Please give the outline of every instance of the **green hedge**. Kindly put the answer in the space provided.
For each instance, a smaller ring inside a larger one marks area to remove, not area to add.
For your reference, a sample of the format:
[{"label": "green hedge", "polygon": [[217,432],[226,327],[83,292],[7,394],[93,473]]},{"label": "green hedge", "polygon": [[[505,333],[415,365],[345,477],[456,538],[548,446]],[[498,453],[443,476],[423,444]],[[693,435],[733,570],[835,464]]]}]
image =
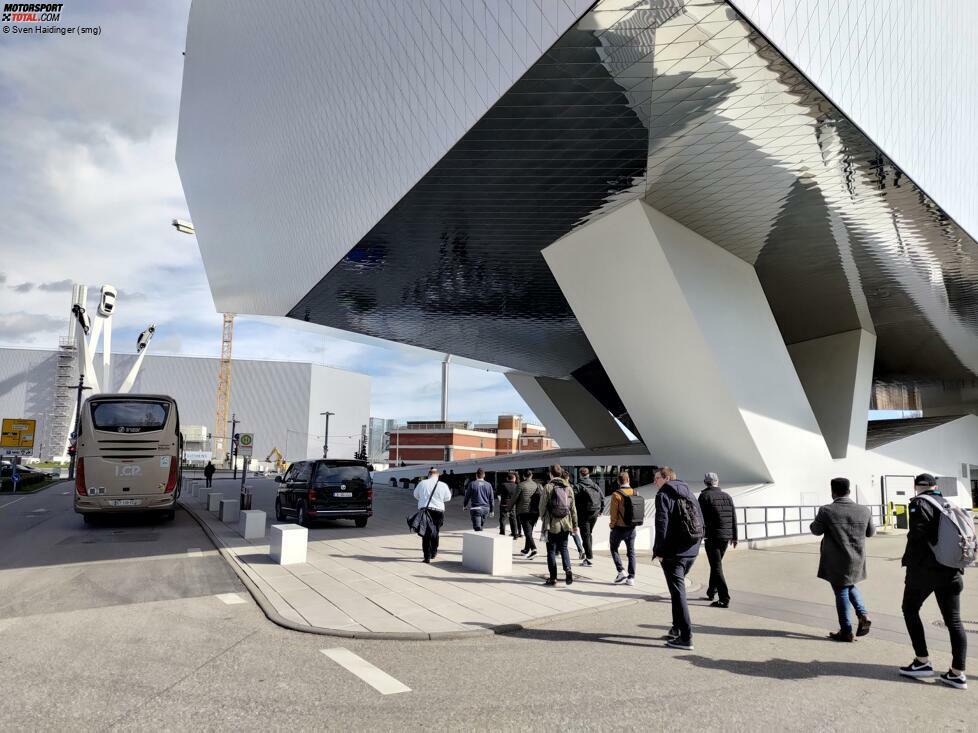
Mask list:
[{"label": "green hedge", "polygon": [[[21,473],[21,478],[18,484],[18,490],[24,490],[45,482],[49,479],[42,474]],[[5,478],[0,481],[0,491],[13,491],[13,481],[9,478]]]}]

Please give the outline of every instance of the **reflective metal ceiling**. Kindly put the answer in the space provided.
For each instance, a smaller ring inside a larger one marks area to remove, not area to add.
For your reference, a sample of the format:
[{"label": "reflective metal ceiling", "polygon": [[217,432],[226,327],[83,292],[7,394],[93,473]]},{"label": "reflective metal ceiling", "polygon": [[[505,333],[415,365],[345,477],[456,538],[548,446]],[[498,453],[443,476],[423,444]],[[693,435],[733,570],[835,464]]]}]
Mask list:
[{"label": "reflective metal ceiling", "polygon": [[[602,1],[558,41],[289,314],[293,317],[552,376],[564,376],[593,361],[594,355],[539,251],[574,228],[638,197],[755,266],[787,344],[863,326],[878,333],[876,379],[892,383],[969,380],[978,372],[978,246],[730,6],[722,2],[669,0]],[[596,296],[615,283],[594,282]]]}]

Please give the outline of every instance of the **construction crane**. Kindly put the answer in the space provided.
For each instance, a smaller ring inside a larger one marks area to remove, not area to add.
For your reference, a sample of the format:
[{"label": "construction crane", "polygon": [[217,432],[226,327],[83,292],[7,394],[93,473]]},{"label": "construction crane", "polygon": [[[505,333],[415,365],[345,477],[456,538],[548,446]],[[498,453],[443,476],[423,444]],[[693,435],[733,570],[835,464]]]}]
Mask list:
[{"label": "construction crane", "polygon": [[233,326],[234,313],[224,313],[220,362],[217,387],[214,441],[214,453],[217,459],[223,463],[227,451],[228,439],[228,419],[230,408]]},{"label": "construction crane", "polygon": [[277,447],[273,447],[264,462],[271,462],[274,456],[275,458],[274,465],[276,473],[283,473],[287,465],[284,456]]}]

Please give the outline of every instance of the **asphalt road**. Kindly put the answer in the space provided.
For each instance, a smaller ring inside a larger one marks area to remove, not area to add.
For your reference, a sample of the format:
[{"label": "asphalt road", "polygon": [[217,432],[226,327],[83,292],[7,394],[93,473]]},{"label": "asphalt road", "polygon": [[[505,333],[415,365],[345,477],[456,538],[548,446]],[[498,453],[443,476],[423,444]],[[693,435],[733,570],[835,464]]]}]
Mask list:
[{"label": "asphalt road", "polygon": [[[821,620],[803,624],[695,605],[696,651],[684,653],[665,649],[658,638],[665,630],[669,613],[667,603],[647,603],[573,619],[512,635],[443,642],[354,641],[286,631],[268,623],[184,511],[171,523],[129,521],[88,529],[72,511],[66,483],[27,498],[0,498],[0,729],[5,730],[540,730],[685,729],[722,730],[891,730],[896,727],[973,730],[978,719],[978,689],[964,693],[895,676],[895,667],[910,660],[907,645],[871,636],[853,645],[826,642]],[[337,648],[356,654],[347,668],[323,653],[325,649],[341,660],[350,657]],[[359,667],[356,659],[372,664],[396,682]],[[385,689],[410,689],[384,695],[355,672]]]}]

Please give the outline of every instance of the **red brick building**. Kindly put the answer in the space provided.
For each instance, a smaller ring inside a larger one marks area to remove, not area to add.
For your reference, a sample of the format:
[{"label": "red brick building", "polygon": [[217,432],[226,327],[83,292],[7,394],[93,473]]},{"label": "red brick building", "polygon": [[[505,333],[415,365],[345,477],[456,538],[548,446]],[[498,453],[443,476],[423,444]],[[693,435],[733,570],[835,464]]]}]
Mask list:
[{"label": "red brick building", "polygon": [[559,447],[542,426],[526,424],[519,415],[500,415],[495,425],[473,425],[467,422],[429,422],[411,421],[390,433],[389,461],[395,466],[403,463],[407,465],[484,458],[530,451],[551,450]]}]

